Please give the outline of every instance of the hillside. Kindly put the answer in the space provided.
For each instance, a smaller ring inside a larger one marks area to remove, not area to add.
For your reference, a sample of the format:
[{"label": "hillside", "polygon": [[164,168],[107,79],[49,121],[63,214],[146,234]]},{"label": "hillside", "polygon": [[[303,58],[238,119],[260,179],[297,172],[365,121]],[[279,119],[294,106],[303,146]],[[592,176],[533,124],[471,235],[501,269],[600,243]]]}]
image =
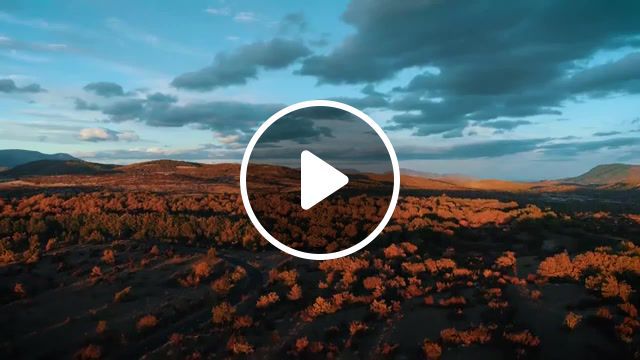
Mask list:
[{"label": "hillside", "polygon": [[65,153],[46,154],[36,151],[13,149],[8,149],[6,150],[0,150],[0,168],[9,168],[39,160],[80,160],[70,155]]},{"label": "hillside", "polygon": [[598,165],[582,175],[576,177],[565,179],[565,181],[572,182],[583,185],[603,185],[626,184],[635,185],[640,184],[640,165],[616,164],[606,164],[602,165]]},{"label": "hillside", "polygon": [[0,178],[15,178],[39,176],[77,175],[93,175],[107,173],[113,171],[117,166],[87,162],[80,160],[39,160],[16,166],[10,169],[0,172]]}]

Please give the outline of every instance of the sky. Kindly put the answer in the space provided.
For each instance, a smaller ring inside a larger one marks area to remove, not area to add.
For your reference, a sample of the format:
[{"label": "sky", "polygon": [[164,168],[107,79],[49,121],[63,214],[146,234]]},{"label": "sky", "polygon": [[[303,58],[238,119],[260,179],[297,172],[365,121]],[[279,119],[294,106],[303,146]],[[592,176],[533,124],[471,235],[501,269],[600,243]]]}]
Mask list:
[{"label": "sky", "polygon": [[328,99],[340,101],[363,110],[384,128],[394,146],[404,169],[516,180],[552,179],[575,176],[601,163],[640,163],[640,2],[599,0],[585,3],[551,0],[529,1],[340,0],[334,1],[209,1],[32,0],[3,0],[0,4],[0,149],[25,149],[51,153],[65,152],[91,162],[126,163],[158,159],[172,159],[205,162],[238,162],[254,130],[278,109],[303,100]]}]

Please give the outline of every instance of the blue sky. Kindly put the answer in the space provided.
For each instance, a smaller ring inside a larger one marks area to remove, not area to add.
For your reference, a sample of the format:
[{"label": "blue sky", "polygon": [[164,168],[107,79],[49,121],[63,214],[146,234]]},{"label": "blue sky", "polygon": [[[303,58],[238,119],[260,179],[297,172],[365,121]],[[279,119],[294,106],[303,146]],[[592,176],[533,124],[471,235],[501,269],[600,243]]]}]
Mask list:
[{"label": "blue sky", "polygon": [[479,1],[468,4],[416,0],[395,2],[381,0],[323,1],[183,1],[4,1],[0,5],[0,148],[30,149],[48,153],[67,152],[90,161],[120,163],[166,158],[207,162],[236,161],[256,126],[279,108],[306,99],[336,99],[363,109],[384,127],[397,150],[402,166],[424,171],[467,174],[480,177],[529,180],[573,176],[603,162],[640,163],[640,24],[634,18],[640,11],[634,1],[610,5],[602,0],[576,9],[568,1],[504,2]]}]

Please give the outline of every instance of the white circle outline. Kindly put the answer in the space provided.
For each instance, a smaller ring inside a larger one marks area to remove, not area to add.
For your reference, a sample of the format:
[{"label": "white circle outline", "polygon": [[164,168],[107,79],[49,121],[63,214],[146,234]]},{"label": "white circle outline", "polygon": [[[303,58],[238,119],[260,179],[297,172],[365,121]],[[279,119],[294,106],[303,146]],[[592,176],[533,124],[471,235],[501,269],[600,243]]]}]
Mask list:
[{"label": "white circle outline", "polygon": [[[378,124],[363,112],[349,105],[340,102],[327,100],[311,100],[297,103],[283,108],[267,119],[254,134],[246,147],[241,164],[240,175],[240,187],[242,200],[247,214],[253,225],[264,238],[281,251],[293,256],[309,260],[328,260],[340,258],[352,254],[368,245],[381,233],[393,214],[398,200],[400,187],[400,173],[398,161],[394,148],[389,139]],[[246,183],[247,169],[251,154],[257,142],[266,129],[282,117],[292,112],[310,107],[329,107],[339,109],[351,113],[367,123],[377,134],[383,142],[390,156],[393,172],[393,187],[391,200],[385,215],[375,229],[362,241],[346,249],[330,253],[312,253],[296,250],[282,243],[274,237],[263,227],[253,211],[249,199]]]}]

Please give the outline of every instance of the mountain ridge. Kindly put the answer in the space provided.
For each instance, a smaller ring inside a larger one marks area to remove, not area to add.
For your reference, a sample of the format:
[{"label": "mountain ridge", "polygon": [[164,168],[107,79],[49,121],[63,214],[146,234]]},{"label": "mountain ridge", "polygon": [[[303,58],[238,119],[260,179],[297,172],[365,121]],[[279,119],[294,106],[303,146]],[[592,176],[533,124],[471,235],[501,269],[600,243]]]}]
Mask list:
[{"label": "mountain ridge", "polygon": [[0,167],[7,168],[12,168],[16,166],[40,160],[81,160],[77,158],[65,153],[46,154],[38,151],[17,149],[5,149],[0,151]]}]

